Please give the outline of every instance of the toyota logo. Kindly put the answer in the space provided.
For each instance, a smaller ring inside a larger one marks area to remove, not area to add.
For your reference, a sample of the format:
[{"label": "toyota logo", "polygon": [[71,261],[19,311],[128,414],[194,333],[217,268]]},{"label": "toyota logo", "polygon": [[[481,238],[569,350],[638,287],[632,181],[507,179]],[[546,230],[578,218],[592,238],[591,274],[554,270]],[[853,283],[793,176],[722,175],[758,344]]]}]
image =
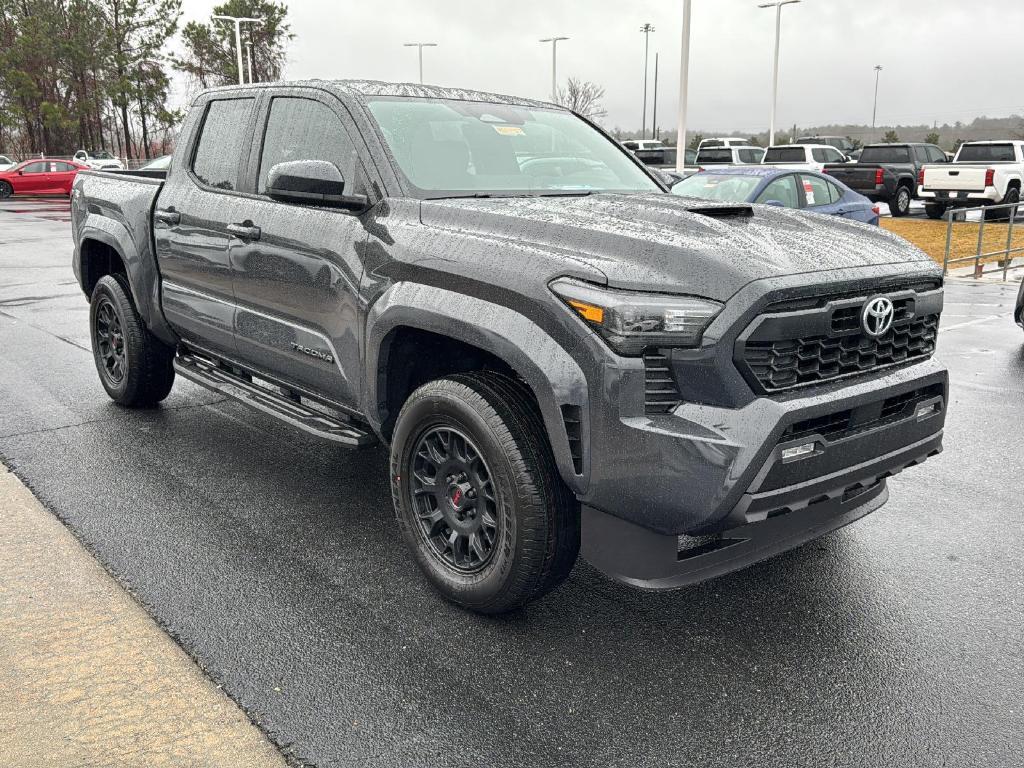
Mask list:
[{"label": "toyota logo", "polygon": [[892,301],[888,298],[883,296],[870,299],[865,305],[862,312],[861,323],[865,333],[872,337],[879,337],[886,333],[892,326],[895,315],[895,309]]}]

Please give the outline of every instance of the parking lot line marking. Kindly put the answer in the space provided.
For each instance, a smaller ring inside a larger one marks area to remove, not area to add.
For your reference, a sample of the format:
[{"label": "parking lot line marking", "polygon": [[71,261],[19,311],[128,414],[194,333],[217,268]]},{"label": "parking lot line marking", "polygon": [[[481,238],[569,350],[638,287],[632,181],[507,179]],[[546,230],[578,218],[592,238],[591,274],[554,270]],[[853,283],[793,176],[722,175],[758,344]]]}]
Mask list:
[{"label": "parking lot line marking", "polygon": [[938,329],[940,333],[961,328],[986,323],[998,319],[1002,319],[1003,315],[992,315],[964,322]]}]

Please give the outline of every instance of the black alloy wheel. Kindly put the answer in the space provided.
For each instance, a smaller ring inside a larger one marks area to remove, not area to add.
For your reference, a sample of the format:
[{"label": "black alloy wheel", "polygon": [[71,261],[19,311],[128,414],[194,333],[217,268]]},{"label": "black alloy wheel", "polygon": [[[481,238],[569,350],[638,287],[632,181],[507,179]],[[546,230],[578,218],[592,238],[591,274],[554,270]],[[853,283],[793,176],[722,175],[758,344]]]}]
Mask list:
[{"label": "black alloy wheel", "polygon": [[99,304],[96,309],[95,340],[97,353],[102,363],[102,373],[112,385],[116,386],[122,382],[125,376],[126,362],[125,340],[120,317],[111,300],[104,296],[99,299]]},{"label": "black alloy wheel", "polygon": [[423,431],[411,455],[408,476],[410,480],[411,504],[418,520],[420,532],[436,557],[447,567],[461,574],[477,573],[491,561],[499,535],[499,519],[496,496],[491,473],[479,450],[465,434],[449,426],[436,426]]},{"label": "black alloy wheel", "polygon": [[0,199],[4,199],[12,196],[13,192],[13,188],[9,182],[0,180]]}]

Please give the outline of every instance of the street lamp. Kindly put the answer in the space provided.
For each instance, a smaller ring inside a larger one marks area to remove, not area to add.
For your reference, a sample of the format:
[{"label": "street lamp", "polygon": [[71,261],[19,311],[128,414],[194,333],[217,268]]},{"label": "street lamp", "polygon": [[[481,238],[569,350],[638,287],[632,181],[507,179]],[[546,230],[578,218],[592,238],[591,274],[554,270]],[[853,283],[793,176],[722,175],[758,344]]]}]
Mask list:
[{"label": "street lamp", "polygon": [[649,64],[649,34],[655,31],[655,27],[651,23],[646,23],[639,29],[645,36],[645,57],[643,99],[642,137],[646,139],[646,117]]},{"label": "street lamp", "polygon": [[545,43],[551,42],[552,46],[552,101],[558,103],[557,80],[557,43],[571,38],[563,36],[556,37],[541,39],[540,42]]},{"label": "street lamp", "polygon": [[874,140],[874,135],[876,123],[877,111],[877,105],[880,73],[883,68],[881,65],[876,65],[874,69],[876,73],[876,79],[874,97],[874,101],[872,123],[872,140]]},{"label": "street lamp", "polygon": [[423,47],[437,47],[437,43],[427,42],[426,43],[420,42],[413,42],[411,43],[405,43],[404,47],[418,47],[419,73],[419,81],[421,85],[424,83],[423,68]]},{"label": "street lamp", "polygon": [[677,155],[676,170],[680,173],[684,172],[685,164],[687,121],[688,85],[688,77],[690,46],[691,14],[691,0],[683,0],[682,38],[680,72],[680,88],[677,129]]},{"label": "street lamp", "polygon": [[245,45],[247,52],[248,78],[250,84],[254,83],[253,76],[252,53],[252,41],[246,41]]},{"label": "street lamp", "polygon": [[222,15],[213,15],[213,19],[233,22],[235,26],[235,40],[237,57],[238,75],[239,85],[244,84],[243,60],[242,54],[241,33],[240,31],[242,23],[247,23],[264,24],[263,20],[257,18],[241,17],[237,17]]},{"label": "street lamp", "polygon": [[770,117],[769,146],[775,145],[775,125],[777,102],[779,58],[781,23],[781,10],[784,5],[799,3],[802,0],[780,0],[776,2],[759,4],[758,8],[769,8],[774,7],[776,11],[776,25],[772,93]]}]

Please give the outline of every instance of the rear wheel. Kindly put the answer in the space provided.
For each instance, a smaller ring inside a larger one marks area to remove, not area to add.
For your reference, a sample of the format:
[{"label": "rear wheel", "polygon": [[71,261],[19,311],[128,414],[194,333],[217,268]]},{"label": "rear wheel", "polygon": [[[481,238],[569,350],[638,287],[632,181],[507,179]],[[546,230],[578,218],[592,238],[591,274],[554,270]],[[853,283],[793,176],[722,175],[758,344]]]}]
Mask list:
[{"label": "rear wheel", "polygon": [[894,195],[889,202],[890,213],[894,217],[901,217],[905,216],[909,213],[912,196],[909,188],[904,185],[900,185],[897,189]]},{"label": "rear wheel", "polygon": [[173,357],[174,351],[150,333],[139,316],[132,302],[126,279],[121,275],[106,275],[97,282],[92,294],[90,310],[90,330],[95,363],[103,387],[114,401],[129,407],[143,407],[155,405],[167,397],[174,383]]},{"label": "rear wheel", "polygon": [[4,199],[12,196],[13,192],[13,187],[9,182],[0,180],[0,199]]},{"label": "rear wheel", "polygon": [[925,207],[926,215],[931,219],[936,220],[940,219],[945,215],[947,208],[945,205],[936,203],[928,203]]},{"label": "rear wheel", "polygon": [[410,396],[398,417],[391,450],[393,500],[405,542],[428,579],[449,600],[478,612],[494,614],[513,610],[553,589],[568,576],[579,552],[579,505],[559,476],[536,405],[523,385],[497,373],[458,374],[425,384]]},{"label": "rear wheel", "polygon": [[[1012,218],[1016,218],[1019,209],[1014,207],[991,212],[986,214],[986,220],[1001,221],[1008,221]],[[1020,189],[1015,187],[1010,187],[1007,191],[1000,204],[1003,205],[1012,205],[1020,202]]]}]

